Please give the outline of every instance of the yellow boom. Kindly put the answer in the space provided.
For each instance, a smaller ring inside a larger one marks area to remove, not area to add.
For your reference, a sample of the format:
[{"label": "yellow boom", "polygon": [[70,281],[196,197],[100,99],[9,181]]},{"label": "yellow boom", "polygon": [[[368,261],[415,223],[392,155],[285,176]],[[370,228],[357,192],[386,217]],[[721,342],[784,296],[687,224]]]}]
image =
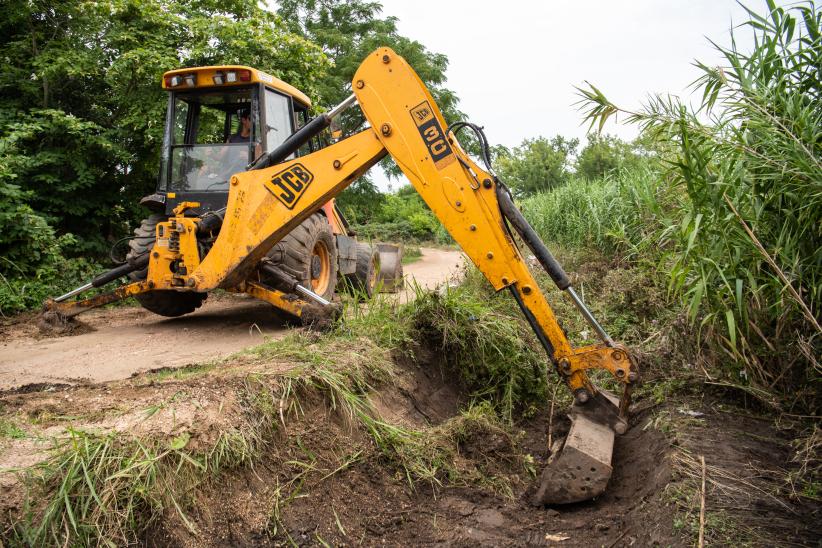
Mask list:
[{"label": "yellow boom", "polygon": [[[117,289],[123,295],[157,290],[206,292],[218,288],[246,292],[300,315],[308,303],[253,281],[266,253],[274,244],[389,153],[436,216],[496,290],[509,289],[547,352],[556,370],[576,398],[572,428],[564,448],[544,472],[535,503],[579,501],[593,497],[604,490],[611,472],[610,463],[615,433],[624,433],[631,385],[638,380],[638,373],[627,349],[611,340],[576,296],[568,278],[513,205],[506,188],[491,171],[477,164],[466,154],[447,125],[433,97],[406,61],[388,48],[380,48],[363,61],[353,79],[353,95],[344,106],[357,102],[371,127],[316,152],[264,168],[236,174],[231,178],[227,208],[215,244],[201,261],[196,238],[203,220],[185,216],[185,210],[197,204],[180,203],[175,217],[157,225],[157,239],[148,259],[148,279]],[[565,289],[602,338],[600,344],[575,349],[564,333],[509,232],[509,225],[520,234],[560,288]],[[587,373],[595,368],[609,372],[624,388],[620,405],[592,384]],[[71,315],[74,307],[88,307],[88,301],[51,303],[52,309]]]}]

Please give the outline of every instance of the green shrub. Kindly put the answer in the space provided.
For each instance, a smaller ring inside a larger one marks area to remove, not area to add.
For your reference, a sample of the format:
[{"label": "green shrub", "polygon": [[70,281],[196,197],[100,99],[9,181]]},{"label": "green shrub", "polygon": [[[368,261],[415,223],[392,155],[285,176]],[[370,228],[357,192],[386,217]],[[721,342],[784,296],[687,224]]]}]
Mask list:
[{"label": "green shrub", "polygon": [[369,222],[354,226],[355,231],[362,239],[388,241],[422,242],[450,243],[451,239],[439,221],[413,187],[408,184],[399,189],[396,193],[380,195],[380,201],[374,201],[375,212],[371,215]]},{"label": "green shrub", "polygon": [[45,299],[64,292],[85,280],[97,269],[97,265],[84,259],[64,259],[63,250],[74,243],[74,237],[70,233],[57,238],[54,230],[42,216],[38,215],[27,205],[22,202],[23,192],[14,185],[0,183],[0,195],[4,197],[8,205],[0,211],[0,315],[9,315],[40,306]]},{"label": "green shrub", "polygon": [[504,295],[494,296],[491,287],[475,269],[466,282],[457,288],[448,288],[443,292],[417,292],[417,298],[408,307],[414,332],[413,339],[441,358],[441,364],[446,372],[454,374],[473,401],[490,403],[502,417],[509,421],[522,414],[544,404],[546,397],[546,357],[519,313],[513,300]]},{"label": "green shrub", "polygon": [[822,297],[822,121],[822,87],[820,83],[822,14],[811,0],[783,10],[769,0],[764,16],[748,9],[749,19],[743,27],[756,35],[752,52],[742,52],[733,39],[729,48],[718,48],[727,66],[717,67],[696,63],[703,73],[696,86],[702,93],[702,103],[696,111],[673,96],[655,96],[640,110],[627,111],[610,102],[595,86],[581,91],[588,119],[601,127],[609,117],[621,111],[657,143],[662,155],[667,192],[685,196],[676,223],[660,233],[658,239],[672,239],[676,252],[671,254],[670,287],[685,303],[691,319],[722,357],[730,357],[735,383],[752,383],[815,407],[820,380],[818,360],[822,330],[819,322]]},{"label": "green shrub", "polygon": [[40,307],[46,299],[60,295],[85,283],[95,275],[100,273],[103,267],[96,263],[83,258],[71,259],[61,258],[54,263],[45,264],[30,274],[25,276],[20,275],[7,277],[0,275],[0,316],[6,316],[15,314]]},{"label": "green shrub", "polygon": [[633,167],[593,181],[575,179],[569,183],[550,192],[537,194],[522,201],[520,205],[525,216],[544,240],[570,248],[592,246],[607,252],[626,254],[646,250],[651,243],[658,245],[656,235],[670,227],[673,207],[676,203],[675,195],[669,194],[660,183],[659,172],[647,161]]}]

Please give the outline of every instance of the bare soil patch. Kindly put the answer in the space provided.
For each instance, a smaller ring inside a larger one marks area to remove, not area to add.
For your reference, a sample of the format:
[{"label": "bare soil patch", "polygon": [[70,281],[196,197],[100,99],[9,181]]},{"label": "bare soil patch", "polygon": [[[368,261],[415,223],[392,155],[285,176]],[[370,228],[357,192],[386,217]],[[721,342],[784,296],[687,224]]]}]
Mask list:
[{"label": "bare soil patch", "polygon": [[[46,335],[38,328],[39,313],[31,312],[0,323],[0,390],[43,384],[51,385],[92,383],[123,379],[133,374],[163,367],[173,368],[221,358],[270,338],[280,337],[296,324],[269,304],[240,295],[211,293],[200,309],[191,314],[178,318],[163,318],[136,306],[126,306],[93,310],[80,316],[74,329]],[[463,262],[463,254],[454,250],[422,248],[422,259],[405,267],[406,279],[425,288],[433,288],[457,275]],[[399,298],[406,299],[406,291]]]}]

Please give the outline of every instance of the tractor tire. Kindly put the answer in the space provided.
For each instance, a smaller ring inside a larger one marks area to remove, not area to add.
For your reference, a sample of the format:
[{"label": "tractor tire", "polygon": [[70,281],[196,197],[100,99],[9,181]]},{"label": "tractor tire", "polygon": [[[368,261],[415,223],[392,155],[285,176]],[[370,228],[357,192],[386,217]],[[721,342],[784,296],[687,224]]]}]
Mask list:
[{"label": "tractor tire", "polygon": [[356,296],[363,297],[372,298],[376,291],[377,282],[380,270],[380,257],[376,248],[366,243],[357,243],[357,250],[356,269],[354,273],[346,276],[346,281],[353,291]]},{"label": "tractor tire", "polygon": [[[180,292],[168,290],[161,291],[151,291],[134,296],[142,307],[156,314],[167,317],[178,317],[192,312],[201,306],[207,295],[206,293],[192,292]],[[151,214],[148,218],[144,219],[139,227],[134,230],[134,238],[129,241],[130,250],[127,256],[127,260],[134,258],[150,251],[156,239],[156,225],[168,219],[164,214]],[[128,276],[132,281],[146,280],[148,267],[143,269],[131,272]]]},{"label": "tractor tire", "polygon": [[301,285],[313,291],[330,302],[334,297],[337,280],[337,256],[336,239],[326,217],[320,213],[315,213],[279,241],[267,254],[268,258],[277,266],[297,279]]}]

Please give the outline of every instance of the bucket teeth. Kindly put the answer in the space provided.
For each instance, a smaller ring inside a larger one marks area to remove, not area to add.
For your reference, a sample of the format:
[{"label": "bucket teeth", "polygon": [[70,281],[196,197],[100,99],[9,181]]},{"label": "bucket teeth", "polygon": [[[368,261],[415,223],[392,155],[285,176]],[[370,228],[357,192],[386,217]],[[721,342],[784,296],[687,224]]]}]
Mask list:
[{"label": "bucket teeth", "polygon": [[600,390],[595,398],[584,405],[575,405],[569,414],[572,423],[571,428],[560,450],[552,455],[542,472],[538,487],[532,499],[533,505],[564,504],[585,501],[598,496],[605,491],[612,473],[612,457],[616,433],[624,433],[627,427],[626,421],[620,416],[617,399],[612,395]]}]

